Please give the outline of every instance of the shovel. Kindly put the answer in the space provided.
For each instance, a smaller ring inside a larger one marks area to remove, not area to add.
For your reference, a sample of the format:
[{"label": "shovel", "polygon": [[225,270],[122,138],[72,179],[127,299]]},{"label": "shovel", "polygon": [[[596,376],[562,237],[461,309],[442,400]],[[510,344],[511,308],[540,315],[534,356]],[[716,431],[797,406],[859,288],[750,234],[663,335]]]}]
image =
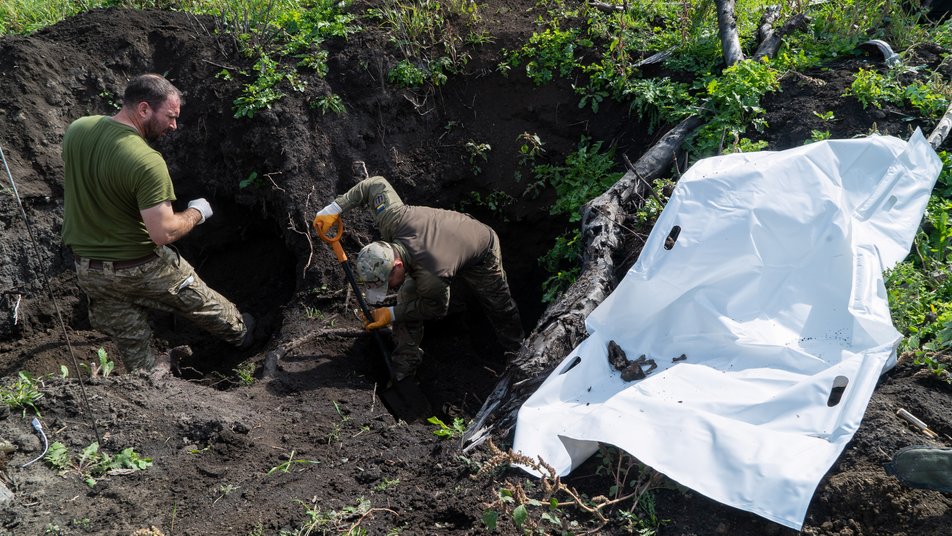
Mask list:
[{"label": "shovel", "polygon": [[[428,401],[417,382],[412,375],[396,382],[393,366],[389,352],[381,335],[378,330],[371,330],[387,368],[390,379],[388,386],[380,392],[380,397],[384,404],[394,416],[409,423],[433,415]],[[373,322],[373,317],[371,311],[364,298],[340,242],[343,235],[343,222],[339,219],[336,224],[336,232],[333,237],[328,234],[332,229],[323,230],[315,226],[317,232],[321,239],[331,247],[342,267],[348,281],[352,287],[361,310],[368,322]]]}]

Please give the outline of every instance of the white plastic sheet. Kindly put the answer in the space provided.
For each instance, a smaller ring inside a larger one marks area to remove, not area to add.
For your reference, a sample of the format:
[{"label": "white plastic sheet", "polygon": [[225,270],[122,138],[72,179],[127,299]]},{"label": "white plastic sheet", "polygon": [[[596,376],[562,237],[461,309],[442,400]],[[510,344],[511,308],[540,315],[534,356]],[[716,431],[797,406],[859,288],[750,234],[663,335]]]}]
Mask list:
[{"label": "white plastic sheet", "polygon": [[[617,288],[587,319],[588,338],[572,351],[519,410],[513,449],[533,457],[540,456],[564,476],[595,452],[599,442],[617,446],[676,481],[715,500],[800,530],[815,488],[857,429],[879,376],[895,364],[895,349],[900,337],[891,320],[881,272],[906,257],[942,163],[918,130],[908,142],[889,136],[819,142],[786,151],[736,154],[701,160],[683,175],[636,262]],[[632,361],[643,354],[659,366],[643,380],[625,382],[607,360],[607,343],[614,340]],[[671,250],[665,248],[665,239],[676,226],[681,230]],[[846,385],[838,401],[832,389]]]}]

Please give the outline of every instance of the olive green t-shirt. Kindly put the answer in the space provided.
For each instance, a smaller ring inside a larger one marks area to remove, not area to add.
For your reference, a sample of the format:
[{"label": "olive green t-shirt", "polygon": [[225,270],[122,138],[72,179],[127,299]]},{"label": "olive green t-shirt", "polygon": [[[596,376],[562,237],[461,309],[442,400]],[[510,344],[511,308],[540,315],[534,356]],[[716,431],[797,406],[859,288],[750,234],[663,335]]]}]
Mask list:
[{"label": "olive green t-shirt", "polygon": [[105,260],[125,260],[141,258],[154,251],[157,246],[150,238],[141,217],[140,211],[166,201],[175,201],[174,188],[164,159],[159,152],[151,148],[135,129],[104,116],[87,116],[74,121],[68,128],[63,138],[62,155],[65,166],[63,241],[80,257]]}]

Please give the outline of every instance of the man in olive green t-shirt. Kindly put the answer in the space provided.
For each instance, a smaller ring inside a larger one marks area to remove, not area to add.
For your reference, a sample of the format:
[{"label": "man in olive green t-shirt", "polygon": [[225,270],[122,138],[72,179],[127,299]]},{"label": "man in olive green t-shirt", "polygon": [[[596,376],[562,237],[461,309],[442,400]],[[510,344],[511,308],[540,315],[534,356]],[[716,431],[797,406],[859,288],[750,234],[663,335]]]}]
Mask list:
[{"label": "man in olive green t-shirt", "polygon": [[91,326],[113,337],[126,368],[152,370],[159,376],[166,374],[171,365],[168,353],[155,354],[150,346],[151,333],[146,310],[155,309],[184,315],[209,332],[242,348],[252,344],[254,323],[250,314],[242,315],[234,304],[204,284],[187,261],[166,245],[175,242],[213,214],[206,199],[193,199],[184,212],[174,212],[171,203],[177,197],[163,156],[148,145],[176,127],[181,105],[181,92],[166,79],[158,74],[144,74],[133,79],[125,89],[122,108],[113,116],[86,116],[71,123],[63,137],[62,156],[65,164],[63,241],[73,252],[79,285],[87,296]]}]

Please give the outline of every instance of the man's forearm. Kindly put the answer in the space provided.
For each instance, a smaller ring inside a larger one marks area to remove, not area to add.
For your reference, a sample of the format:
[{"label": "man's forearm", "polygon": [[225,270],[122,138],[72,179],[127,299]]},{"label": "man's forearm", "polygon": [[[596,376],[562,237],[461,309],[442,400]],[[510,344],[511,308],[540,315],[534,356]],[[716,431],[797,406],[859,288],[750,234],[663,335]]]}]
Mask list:
[{"label": "man's forearm", "polygon": [[180,212],[173,212],[170,202],[165,202],[141,211],[140,212],[150,239],[155,243],[160,246],[172,243],[187,235],[192,229],[202,221],[203,215],[199,209],[193,207]]},{"label": "man's forearm", "polygon": [[167,230],[166,235],[166,240],[163,244],[156,241],[157,245],[164,245],[175,242],[189,233],[198,225],[202,218],[201,212],[193,208],[189,208],[184,211],[174,214],[177,223]]}]

